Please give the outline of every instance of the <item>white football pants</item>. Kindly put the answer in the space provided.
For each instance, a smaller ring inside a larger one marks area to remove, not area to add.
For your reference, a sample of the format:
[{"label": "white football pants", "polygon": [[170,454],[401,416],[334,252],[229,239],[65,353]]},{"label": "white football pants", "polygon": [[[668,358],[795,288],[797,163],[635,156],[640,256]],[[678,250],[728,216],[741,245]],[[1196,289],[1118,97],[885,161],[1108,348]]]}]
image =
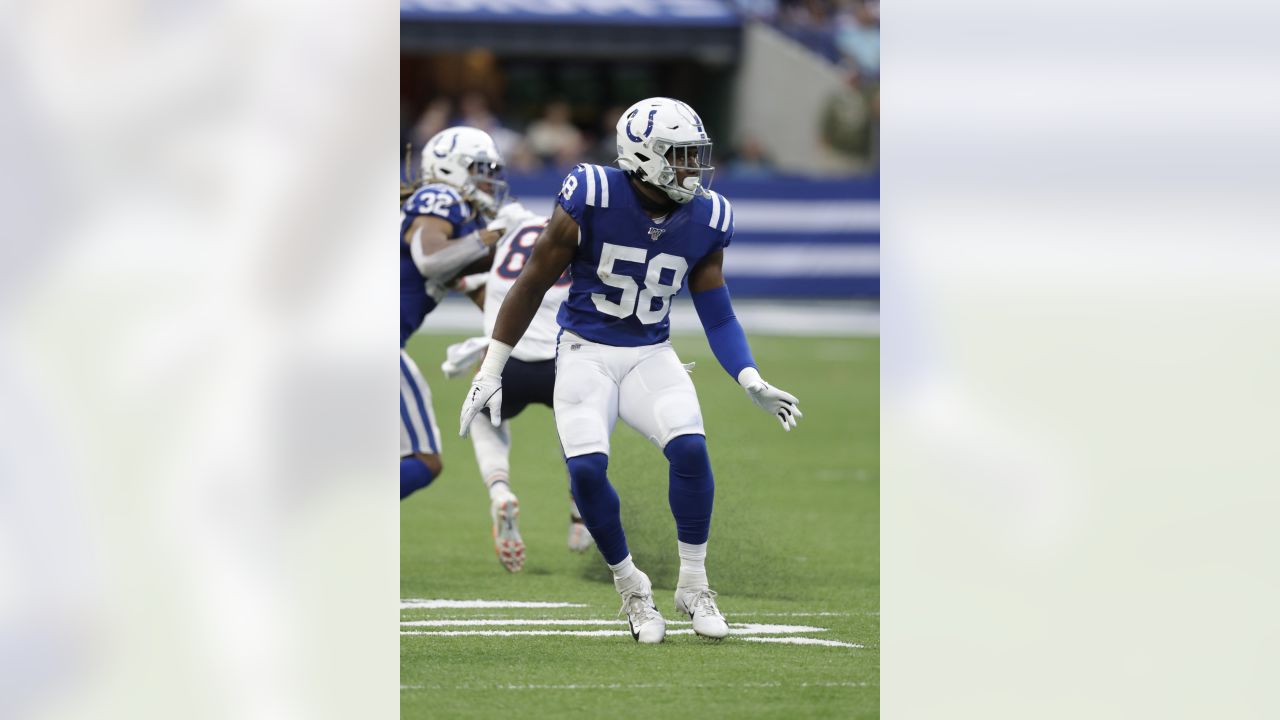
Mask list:
[{"label": "white football pants", "polygon": [[705,435],[699,402],[693,385],[669,341],[640,347],[619,347],[590,342],[565,329],[558,344],[554,412],[558,431],[565,455],[570,458],[593,453],[610,453],[609,437],[619,417],[662,450],[672,438],[687,434]]}]

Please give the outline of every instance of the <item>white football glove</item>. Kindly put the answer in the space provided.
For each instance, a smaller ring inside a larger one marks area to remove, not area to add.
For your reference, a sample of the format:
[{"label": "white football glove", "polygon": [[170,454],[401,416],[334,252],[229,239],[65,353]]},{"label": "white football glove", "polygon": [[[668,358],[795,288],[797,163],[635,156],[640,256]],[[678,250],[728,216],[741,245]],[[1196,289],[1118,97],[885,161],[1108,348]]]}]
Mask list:
[{"label": "white football glove", "polygon": [[500,376],[482,373],[475,376],[464,402],[460,418],[460,427],[459,436],[464,438],[468,436],[470,425],[478,413],[486,407],[490,409],[490,420],[495,428],[501,425],[502,384]]},{"label": "white football glove", "polygon": [[464,293],[470,293],[486,286],[489,273],[487,271],[458,277],[450,285],[450,289]]},{"label": "white football glove", "polygon": [[794,396],[770,385],[761,378],[757,370],[747,367],[739,374],[738,379],[755,405],[779,419],[784,430],[788,432],[797,425],[797,420],[803,416],[798,407],[798,399]]},{"label": "white football glove", "polygon": [[487,337],[480,336],[471,338],[463,342],[448,346],[446,353],[446,359],[441,366],[442,371],[449,380],[462,376],[479,363],[488,347],[489,341]]}]

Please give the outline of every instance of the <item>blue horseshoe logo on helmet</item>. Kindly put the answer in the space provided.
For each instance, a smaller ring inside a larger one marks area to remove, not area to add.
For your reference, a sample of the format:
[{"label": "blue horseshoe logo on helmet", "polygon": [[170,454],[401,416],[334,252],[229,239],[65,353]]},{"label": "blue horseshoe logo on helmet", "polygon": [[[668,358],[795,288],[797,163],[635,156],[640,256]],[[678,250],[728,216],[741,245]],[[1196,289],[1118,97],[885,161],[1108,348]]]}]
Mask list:
[{"label": "blue horseshoe logo on helmet", "polygon": [[[451,141],[449,147],[444,152],[440,152],[433,148],[432,151],[433,155],[439,158],[445,158],[456,146],[458,135],[459,134],[455,133],[451,136]],[[442,143],[437,143],[437,146],[444,144]]]},{"label": "blue horseshoe logo on helmet", "polygon": [[699,115],[689,106],[685,103],[685,107],[689,110],[692,115],[694,120],[695,128],[700,134],[700,139],[706,139],[707,137],[704,127]]},{"label": "blue horseshoe logo on helmet", "polygon": [[648,121],[647,126],[642,137],[638,137],[632,132],[630,123],[632,118],[639,112],[639,109],[633,110],[628,116],[628,120],[626,126],[626,133],[628,138],[634,142],[642,142],[643,138],[648,138],[652,131],[657,108],[651,109],[648,115]]}]

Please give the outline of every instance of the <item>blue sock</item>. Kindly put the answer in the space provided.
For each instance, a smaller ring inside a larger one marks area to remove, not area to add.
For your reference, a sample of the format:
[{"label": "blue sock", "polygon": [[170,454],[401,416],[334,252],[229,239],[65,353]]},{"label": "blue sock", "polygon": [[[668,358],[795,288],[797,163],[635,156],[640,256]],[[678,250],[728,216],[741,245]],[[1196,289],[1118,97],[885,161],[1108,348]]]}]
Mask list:
[{"label": "blue sock", "polygon": [[434,477],[429,467],[419,459],[413,456],[400,458],[401,501],[416,491],[426,487],[431,483]]},{"label": "blue sock", "polygon": [[620,503],[617,493],[607,479],[608,456],[601,452],[568,458],[567,463],[574,497],[583,520],[605,559],[610,565],[620,563],[629,553],[620,518]]},{"label": "blue sock", "polygon": [[676,521],[678,541],[700,546],[708,541],[714,494],[714,482],[705,440],[701,435],[690,434],[680,436],[668,442],[663,451],[670,463],[669,482],[669,504]]}]

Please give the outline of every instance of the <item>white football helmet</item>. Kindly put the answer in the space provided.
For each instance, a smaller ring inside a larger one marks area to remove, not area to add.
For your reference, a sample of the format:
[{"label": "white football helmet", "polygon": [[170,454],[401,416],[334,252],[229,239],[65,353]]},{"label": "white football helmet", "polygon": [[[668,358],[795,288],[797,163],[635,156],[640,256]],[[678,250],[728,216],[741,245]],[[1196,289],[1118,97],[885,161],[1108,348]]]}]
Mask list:
[{"label": "white football helmet", "polygon": [[439,132],[428,141],[422,150],[421,163],[423,180],[428,183],[437,182],[452,186],[491,218],[506,200],[507,184],[503,176],[503,161],[492,138],[483,130],[466,126],[455,126]]},{"label": "white football helmet", "polygon": [[637,102],[624,112],[617,125],[618,166],[663,191],[673,201],[684,205],[696,196],[708,194],[714,168],[710,164],[712,144],[697,113],[685,102],[663,97],[654,97]]}]

